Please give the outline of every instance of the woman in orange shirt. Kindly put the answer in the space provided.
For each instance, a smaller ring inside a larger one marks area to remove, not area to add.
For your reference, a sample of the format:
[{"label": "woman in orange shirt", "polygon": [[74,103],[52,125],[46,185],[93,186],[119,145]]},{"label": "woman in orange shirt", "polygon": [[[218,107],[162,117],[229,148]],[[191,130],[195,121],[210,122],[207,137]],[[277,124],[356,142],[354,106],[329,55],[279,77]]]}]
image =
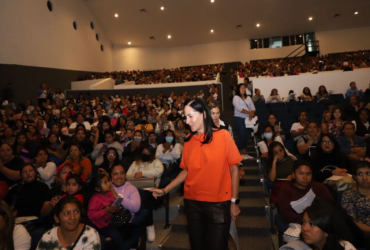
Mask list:
[{"label": "woman in orange shirt", "polygon": [[72,143],[69,148],[68,151],[68,157],[65,163],[71,163],[73,166],[73,172],[77,174],[83,175],[84,181],[89,180],[87,179],[91,177],[92,171],[92,165],[89,159],[85,157],[83,157],[83,150],[78,144],[74,143]]},{"label": "woman in orange shirt", "polygon": [[203,250],[207,249],[218,250],[222,250],[227,249],[229,229],[231,220],[235,220],[240,212],[238,195],[239,183],[239,172],[237,164],[243,159],[228,131],[224,130],[212,130],[212,119],[210,111],[203,99],[198,98],[186,105],[184,110],[186,118],[186,123],[190,126],[192,133],[185,140],[181,163],[180,166],[183,170],[179,174],[169,185],[162,189],[155,189],[151,190],[155,198],[165,195],[176,186],[185,181],[184,189],[185,209],[188,220],[188,226],[190,244],[192,250]]}]

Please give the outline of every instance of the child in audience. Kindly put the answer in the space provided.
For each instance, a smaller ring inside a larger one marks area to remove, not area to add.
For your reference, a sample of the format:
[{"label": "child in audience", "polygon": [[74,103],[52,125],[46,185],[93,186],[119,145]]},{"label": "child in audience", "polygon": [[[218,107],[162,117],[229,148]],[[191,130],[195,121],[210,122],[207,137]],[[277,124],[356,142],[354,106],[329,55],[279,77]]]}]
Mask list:
[{"label": "child in audience", "polygon": [[83,205],[84,203],[84,196],[82,195],[83,181],[79,175],[71,173],[67,178],[67,185],[66,194],[64,194],[60,197],[63,198],[66,196],[73,196],[79,200]]},{"label": "child in audience", "polygon": [[120,210],[120,203],[117,205],[113,205],[116,199],[111,191],[112,187],[112,184],[107,175],[103,174],[98,174],[92,178],[90,189],[92,196],[90,199],[88,206],[88,211],[87,213],[88,217],[95,226],[100,234],[106,237],[111,237],[117,249],[124,249],[123,246],[124,245],[122,237],[117,227],[111,225],[112,221],[112,214]]}]

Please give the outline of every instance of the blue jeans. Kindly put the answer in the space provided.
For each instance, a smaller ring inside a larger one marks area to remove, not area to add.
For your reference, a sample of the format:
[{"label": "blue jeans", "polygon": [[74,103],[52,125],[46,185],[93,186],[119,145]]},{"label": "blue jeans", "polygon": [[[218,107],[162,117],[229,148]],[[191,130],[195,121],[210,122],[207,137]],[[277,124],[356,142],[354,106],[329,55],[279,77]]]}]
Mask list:
[{"label": "blue jeans", "polygon": [[251,132],[249,128],[248,130],[245,125],[245,118],[235,117],[234,118],[234,122],[237,134],[237,138],[238,138],[237,142],[237,146],[239,150],[247,150],[247,144],[248,136]]}]

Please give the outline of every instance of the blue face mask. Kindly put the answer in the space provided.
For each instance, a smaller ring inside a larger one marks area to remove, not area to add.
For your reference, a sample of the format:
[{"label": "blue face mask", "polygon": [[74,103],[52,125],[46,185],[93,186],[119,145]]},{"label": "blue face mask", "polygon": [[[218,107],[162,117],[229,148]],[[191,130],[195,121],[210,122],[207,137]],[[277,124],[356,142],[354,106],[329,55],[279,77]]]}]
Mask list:
[{"label": "blue face mask", "polygon": [[264,133],[264,138],[269,139],[271,139],[273,136],[273,134],[271,133]]},{"label": "blue face mask", "polygon": [[165,138],[166,142],[171,143],[173,142],[173,137],[171,136],[166,136]]}]

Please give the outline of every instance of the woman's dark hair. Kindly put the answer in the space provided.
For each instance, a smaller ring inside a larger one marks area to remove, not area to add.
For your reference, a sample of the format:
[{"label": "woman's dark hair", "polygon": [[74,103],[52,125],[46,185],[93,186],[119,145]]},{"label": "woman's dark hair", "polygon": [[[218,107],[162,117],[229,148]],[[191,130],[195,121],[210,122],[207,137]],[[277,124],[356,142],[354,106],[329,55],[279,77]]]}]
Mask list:
[{"label": "woman's dark hair", "polygon": [[[319,86],[318,93],[319,94],[328,94],[326,87],[324,85],[320,85],[322,86]],[[323,92],[320,91],[320,90],[323,86]]]},{"label": "woman's dark hair", "polygon": [[[267,128],[270,128],[275,135],[275,130],[274,126],[270,125],[266,125],[263,130],[263,134]],[[264,140],[266,139],[265,137]]]},{"label": "woman's dark hair", "polygon": [[115,133],[111,130],[107,130],[105,131],[104,132],[104,138],[105,140],[105,136],[108,134],[113,135],[111,136],[115,139],[113,140],[116,140]]},{"label": "woman's dark hair", "polygon": [[305,113],[307,117],[308,120],[308,113],[305,111],[300,111],[298,116],[297,119],[299,122],[299,119],[303,113]]},{"label": "woman's dark hair", "polygon": [[47,162],[49,162],[49,154],[46,148],[39,148],[36,152],[36,157],[40,151],[44,151],[46,153],[47,157]]},{"label": "woman's dark hair", "polygon": [[278,92],[276,88],[273,88],[270,93],[270,96],[272,96],[274,91],[276,90],[278,94]]},{"label": "woman's dark hair", "polygon": [[153,162],[156,159],[155,154],[156,153],[154,148],[150,145],[148,144],[144,144],[144,145],[140,147],[140,152],[137,156],[136,160],[137,162],[142,160],[141,157],[141,155],[144,149],[146,149],[150,154],[150,158],[149,162]]},{"label": "woman's dark hair", "polygon": [[271,169],[274,158],[273,149],[278,146],[282,148],[284,152],[284,158],[286,158],[288,156],[285,149],[284,145],[277,141],[275,141],[271,143],[268,148],[268,156],[266,165],[268,169]]},{"label": "woman's dark hair", "polygon": [[69,145],[67,153],[69,156],[70,152],[72,146],[76,146],[79,150],[81,154],[80,155],[80,160],[82,160],[84,152],[83,149],[78,143],[73,142]]},{"label": "woman's dark hair", "polygon": [[10,208],[4,201],[0,200],[0,217],[2,217],[5,223],[5,227],[4,228],[0,233],[0,249],[9,250],[14,250],[13,232],[15,223],[15,220],[12,212]]},{"label": "woman's dark hair", "polygon": [[[212,120],[210,111],[207,105],[204,100],[200,98],[197,98],[187,104],[187,106],[191,107],[193,109],[197,112],[203,115],[203,124],[205,137],[203,141],[202,140],[202,145],[207,144],[211,142],[213,138],[213,134],[212,127],[216,126],[214,125]],[[193,132],[191,132],[190,135],[185,138],[185,142],[189,141],[192,137],[197,131]]]},{"label": "woman's dark hair", "polygon": [[96,192],[101,192],[101,188],[102,180],[105,176],[106,177],[108,176],[104,174],[100,174],[100,173],[98,174],[93,176],[91,180],[89,188],[90,188],[90,192],[88,192],[92,194]]},{"label": "woman's dark hair", "polygon": [[58,202],[55,208],[55,215],[58,219],[60,218],[60,214],[63,210],[66,204],[70,204],[71,203],[76,204],[81,213],[81,220],[84,214],[83,204],[76,198],[73,196],[69,196],[67,195]]},{"label": "woman's dark hair", "polygon": [[354,129],[355,129],[355,125],[351,122],[345,122],[342,127],[342,131],[344,131],[345,127],[348,125],[352,126],[353,128]]},{"label": "woman's dark hair", "polygon": [[75,180],[76,181],[80,188],[80,191],[83,187],[83,181],[80,175],[79,174],[71,173],[70,173],[67,178],[66,181],[67,182],[71,179]]},{"label": "woman's dark hair", "polygon": [[[311,91],[308,87],[304,87],[302,93],[303,91],[303,95],[304,94],[309,96],[312,97]],[[306,94],[305,91],[306,90],[308,90],[308,93]]]},{"label": "woman's dark hair", "polygon": [[27,138],[26,133],[22,132],[20,132],[16,135],[13,147],[13,152],[17,152],[17,148],[19,144],[18,143],[18,139],[20,136],[24,136],[26,140],[25,145],[24,143],[24,148],[30,151],[32,150],[34,154],[34,151],[31,145],[30,144],[29,140]]},{"label": "woman's dark hair", "polygon": [[[325,245],[323,249],[328,250],[341,250],[345,248],[340,245],[340,241],[343,240],[351,242],[355,247],[360,248],[363,240],[363,234],[361,231],[354,223],[347,213],[343,211],[343,209],[336,205],[322,198],[316,198],[313,202],[310,207],[305,210],[311,222],[316,226],[320,228],[323,232],[327,234],[326,241]],[[314,249],[317,249],[313,246],[310,246]]]},{"label": "woman's dark hair", "polygon": [[144,137],[143,134],[144,133],[140,130],[135,130],[133,133],[134,136],[136,132],[137,133],[140,133],[142,137]]},{"label": "woman's dark hair", "polygon": [[357,181],[357,170],[360,168],[369,168],[370,170],[370,163],[366,161],[360,161],[352,167],[351,172],[353,179],[357,182],[355,183],[359,183]]},{"label": "woman's dark hair", "polygon": [[357,112],[357,121],[360,121],[360,117],[359,117],[361,112],[367,112],[368,116],[368,122],[370,118],[370,110],[366,108],[360,108]]},{"label": "woman's dark hair", "polygon": [[166,138],[167,134],[167,133],[171,133],[171,134],[173,138],[173,140],[171,144],[174,146],[175,146],[176,142],[176,137],[174,131],[171,130],[171,129],[167,129],[169,130],[163,131],[162,136],[163,134],[163,139],[162,144],[166,142],[165,136]]},{"label": "woman's dark hair", "polygon": [[341,108],[339,107],[335,107],[337,108],[334,108],[332,117],[334,118],[332,119],[336,119],[334,117],[334,112],[337,110],[339,110],[341,114],[341,117],[342,121],[345,121],[345,114]]},{"label": "woman's dark hair", "polygon": [[109,170],[109,164],[108,157],[107,157],[109,152],[113,150],[115,152],[116,156],[116,158],[113,164],[114,165],[119,163],[119,156],[116,148],[112,147],[109,147],[105,152],[103,158],[104,159],[102,164],[98,167],[104,168],[105,170]]},{"label": "woman's dark hair", "polygon": [[246,89],[246,87],[244,83],[241,83],[237,85],[237,88],[235,92],[235,95],[241,97],[241,98],[245,97],[246,99],[247,96],[245,92],[244,96],[241,95],[240,90],[243,85]]},{"label": "woman's dark hair", "polygon": [[335,137],[331,134],[327,133],[328,134],[323,134],[320,136],[317,146],[318,144],[316,156],[317,157],[320,159],[320,157],[324,154],[325,154],[322,149],[321,145],[324,137],[328,137],[332,143],[334,147],[332,152],[335,158],[335,156],[341,157],[340,156],[340,147]]}]

